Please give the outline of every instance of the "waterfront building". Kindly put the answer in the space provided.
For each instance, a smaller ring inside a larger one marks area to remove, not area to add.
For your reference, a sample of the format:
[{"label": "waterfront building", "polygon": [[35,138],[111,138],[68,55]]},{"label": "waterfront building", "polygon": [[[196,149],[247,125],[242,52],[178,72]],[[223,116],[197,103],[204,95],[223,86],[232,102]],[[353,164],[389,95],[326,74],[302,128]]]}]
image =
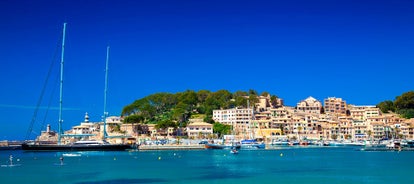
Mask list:
[{"label": "waterfront building", "polygon": [[150,137],[154,137],[159,136],[161,135],[159,134],[157,129],[155,128],[156,124],[147,124],[148,131],[150,135]]},{"label": "waterfront building", "polygon": [[57,132],[51,130],[51,127],[49,123],[46,128],[46,131],[41,131],[41,134],[37,137],[36,141],[40,141],[53,142],[57,142],[58,138],[58,136]]},{"label": "waterfront building", "polygon": [[[414,139],[414,122],[408,121],[393,113],[382,114],[379,108],[367,105],[361,106],[351,105],[347,106],[345,101],[340,98],[329,98],[324,100],[326,106],[325,113],[320,113],[321,108],[311,108],[312,106],[320,107],[318,101],[312,97],[310,97],[298,103],[296,108],[292,107],[283,106],[275,108],[266,106],[266,107],[253,112],[248,109],[238,109],[216,110],[213,113],[213,120],[230,125],[234,125],[236,135],[245,138],[249,132],[254,132],[254,137],[267,139],[267,136],[271,136],[271,133],[264,133],[268,129],[280,129],[280,134],[291,139],[300,139],[351,140],[381,139],[386,137],[390,138],[394,137],[409,138]],[[261,102],[262,106],[266,103]]]},{"label": "waterfront building", "polygon": [[213,134],[213,125],[209,123],[203,122],[194,122],[196,123],[192,123],[188,125],[187,126],[187,136],[190,138],[207,138],[209,134],[210,135]]},{"label": "waterfront building", "polygon": [[341,98],[331,97],[330,97],[324,100],[324,109],[325,113],[340,114],[346,114],[347,109],[346,102],[346,101]]},{"label": "waterfront building", "polygon": [[359,119],[353,119],[352,122],[353,129],[353,133],[352,135],[353,139],[358,140],[364,140],[368,137],[367,132],[368,134],[367,122],[363,120]]},{"label": "waterfront building", "polygon": [[322,103],[314,98],[310,96],[310,97],[297,103],[297,110],[300,111],[308,113],[312,113],[319,114],[321,113],[322,105]]},{"label": "waterfront building", "polygon": [[414,118],[410,118],[412,119],[405,120],[405,122],[408,128],[408,134],[404,135],[406,136],[405,138],[410,140],[414,140]]},{"label": "waterfront building", "polygon": [[371,138],[375,140],[379,140],[385,138],[386,132],[385,134],[386,127],[385,123],[381,122],[373,122],[369,124],[369,128],[371,131],[371,135],[367,135],[370,136],[367,138]]},{"label": "waterfront building", "polygon": [[89,116],[87,112],[86,112],[84,117],[84,121],[79,124],[81,125],[73,126],[72,129],[68,132],[69,134],[78,135],[91,134],[95,133],[95,131],[99,129],[99,125],[98,127],[99,122],[90,122],[89,120]]},{"label": "waterfront building", "polygon": [[89,134],[93,132],[90,131],[90,127],[85,125],[76,125],[78,126],[74,126],[72,127],[73,131],[72,133],[75,134]]},{"label": "waterfront building", "polygon": [[151,132],[152,133],[149,129],[149,125],[147,124],[138,123],[136,124],[129,124],[123,123],[120,128],[121,130],[122,131],[127,133],[125,134],[131,135],[135,137],[147,137],[151,136]]},{"label": "waterfront building", "polygon": [[97,140],[101,139],[103,134],[100,133],[100,126],[101,122],[90,122],[88,113],[86,112],[84,117],[84,121],[82,123],[81,121],[79,125],[74,126],[70,129],[64,132],[63,136],[61,141],[68,143],[80,140]]},{"label": "waterfront building", "polygon": [[[122,123],[121,118],[122,117],[116,116],[111,116],[106,118],[106,127],[107,134],[112,136],[112,134],[114,134],[120,131],[120,127]],[[104,122],[99,122],[99,126],[100,134],[103,135],[104,127]]]},{"label": "waterfront building", "polygon": [[276,129],[280,130],[280,128],[271,128],[271,124],[272,122],[268,120],[264,120],[266,121],[259,121],[254,123],[256,126],[252,129],[253,133],[253,137],[250,138],[263,138],[267,136],[264,133],[265,130],[272,129]]},{"label": "waterfront building", "polygon": [[281,138],[282,137],[282,133],[281,129],[277,128],[267,128],[265,129],[258,129],[255,134],[256,136],[254,137],[261,139],[265,140],[264,141],[269,143],[270,142],[273,140],[276,140]]},{"label": "waterfront building", "polygon": [[407,139],[405,138],[409,137],[409,132],[410,124],[405,122],[401,122],[403,123],[393,125],[395,126],[395,131],[397,139],[398,138]]},{"label": "waterfront building", "polygon": [[338,117],[339,135],[338,139],[340,140],[351,139],[354,137],[355,137],[354,132],[353,121],[352,117],[348,116],[342,116]]},{"label": "waterfront building", "polygon": [[124,132],[126,132],[126,134],[128,134],[132,136],[137,137],[139,135],[137,129],[138,131],[138,128],[139,124],[128,124],[124,123],[120,126],[120,130]]},{"label": "waterfront building", "polygon": [[251,132],[252,123],[251,121],[253,117],[253,110],[249,108],[232,108],[234,109],[217,110],[213,110],[213,115],[212,119],[216,122],[218,122],[224,124],[233,126],[233,130],[234,130],[236,135],[243,134],[247,134]]},{"label": "waterfront building", "polygon": [[328,139],[337,140],[340,136],[340,130],[339,123],[336,121],[332,122],[329,122],[329,129],[330,129],[329,133],[330,137],[329,135]]},{"label": "waterfront building", "polygon": [[190,138],[207,138],[208,136],[213,134],[213,125],[209,123],[203,122],[203,120],[201,119],[195,119],[197,120],[192,120],[190,121],[191,123],[187,125],[186,129],[187,135]]},{"label": "waterfront building", "polygon": [[319,120],[318,124],[319,138],[320,139],[327,140],[331,139],[331,125],[329,121],[323,120]]},{"label": "waterfront building", "polygon": [[320,126],[319,121],[319,114],[309,113],[299,112],[295,112],[293,118],[292,117],[293,122],[292,126],[290,126],[291,131],[288,133],[292,134],[296,134],[302,138],[304,138],[319,139],[320,135],[320,128],[317,128]]}]

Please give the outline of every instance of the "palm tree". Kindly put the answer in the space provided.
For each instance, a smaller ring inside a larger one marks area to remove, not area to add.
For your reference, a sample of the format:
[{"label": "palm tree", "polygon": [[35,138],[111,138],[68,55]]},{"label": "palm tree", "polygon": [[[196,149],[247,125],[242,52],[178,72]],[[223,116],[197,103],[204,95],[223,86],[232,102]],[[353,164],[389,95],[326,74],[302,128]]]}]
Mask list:
[{"label": "palm tree", "polygon": [[304,127],[299,126],[298,129],[298,137],[300,141],[300,135],[303,128]]},{"label": "palm tree", "polygon": [[334,141],[335,140],[338,138],[338,135],[336,134],[332,134],[331,137]]},{"label": "palm tree", "polygon": [[395,130],[395,138],[397,138],[401,139],[403,136],[403,135],[399,133],[401,133],[401,129],[398,127],[396,127]]},{"label": "palm tree", "polygon": [[370,139],[371,139],[372,131],[370,130],[367,131],[368,137]]}]

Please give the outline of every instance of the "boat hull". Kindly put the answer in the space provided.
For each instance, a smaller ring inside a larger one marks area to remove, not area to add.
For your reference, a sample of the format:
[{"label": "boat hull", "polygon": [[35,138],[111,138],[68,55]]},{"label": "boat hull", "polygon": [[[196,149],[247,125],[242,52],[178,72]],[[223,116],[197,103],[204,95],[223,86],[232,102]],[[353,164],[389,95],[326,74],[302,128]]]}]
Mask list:
[{"label": "boat hull", "polygon": [[133,149],[132,145],[123,144],[95,145],[47,145],[31,144],[23,143],[21,148],[25,151],[124,151],[129,149]]},{"label": "boat hull", "polygon": [[266,145],[264,143],[256,141],[257,140],[250,139],[246,139],[248,140],[242,140],[241,143],[241,149],[265,149]]},{"label": "boat hull", "polygon": [[20,150],[21,149],[21,145],[15,145],[11,146],[0,146],[0,150]]},{"label": "boat hull", "polygon": [[241,144],[241,149],[265,149],[266,145],[263,143],[258,143],[254,144]]},{"label": "boat hull", "polygon": [[241,146],[239,144],[237,145],[231,146],[233,145],[229,145],[215,144],[205,144],[205,148],[210,149],[235,149],[233,148],[238,149],[240,149]]}]

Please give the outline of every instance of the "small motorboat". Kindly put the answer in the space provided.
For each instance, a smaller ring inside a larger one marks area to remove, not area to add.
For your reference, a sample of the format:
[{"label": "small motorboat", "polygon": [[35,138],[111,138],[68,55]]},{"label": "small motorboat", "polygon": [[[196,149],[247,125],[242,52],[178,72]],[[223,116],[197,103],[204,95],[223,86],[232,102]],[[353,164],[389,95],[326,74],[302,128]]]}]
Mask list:
[{"label": "small motorboat", "polygon": [[229,152],[232,154],[238,154],[238,150],[237,149],[233,149]]}]

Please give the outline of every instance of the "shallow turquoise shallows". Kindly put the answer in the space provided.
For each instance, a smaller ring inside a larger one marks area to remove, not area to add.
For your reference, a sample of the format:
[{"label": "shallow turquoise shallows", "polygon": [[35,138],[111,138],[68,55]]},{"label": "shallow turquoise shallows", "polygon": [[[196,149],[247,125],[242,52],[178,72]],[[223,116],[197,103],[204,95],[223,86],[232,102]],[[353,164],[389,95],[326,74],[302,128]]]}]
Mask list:
[{"label": "shallow turquoise shallows", "polygon": [[[227,183],[332,183],[414,183],[414,178],[412,174],[414,170],[414,152],[367,152],[359,151],[355,148],[281,148],[273,150],[242,150],[237,154],[232,154],[227,150],[168,151],[105,152],[85,152],[69,153],[45,152],[0,151],[0,183],[77,183],[81,184],[98,183]],[[10,164],[10,155],[13,155],[13,165]],[[63,165],[59,160],[63,156]]]}]

